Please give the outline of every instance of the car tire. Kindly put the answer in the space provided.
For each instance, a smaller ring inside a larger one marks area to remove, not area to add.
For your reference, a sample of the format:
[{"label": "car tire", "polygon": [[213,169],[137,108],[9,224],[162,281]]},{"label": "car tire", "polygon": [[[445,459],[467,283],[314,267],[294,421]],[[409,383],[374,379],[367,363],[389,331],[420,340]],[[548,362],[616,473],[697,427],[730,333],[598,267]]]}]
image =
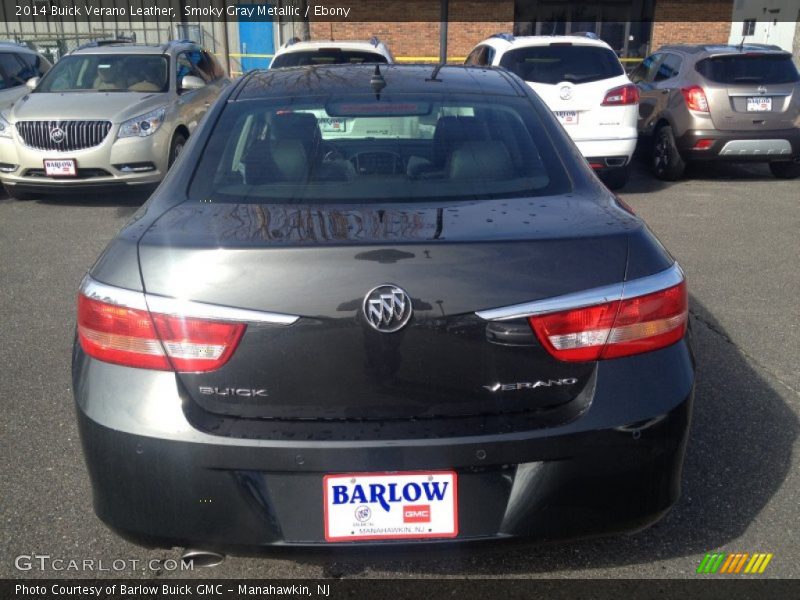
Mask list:
[{"label": "car tire", "polygon": [[176,133],[173,137],[170,146],[168,165],[168,169],[172,166],[179,156],[186,144],[187,138],[181,133]]},{"label": "car tire", "polygon": [[652,164],[654,172],[657,178],[666,181],[674,181],[680,178],[683,174],[686,167],[686,163],[681,156],[676,145],[673,131],[671,126],[665,125],[657,131],[653,142],[652,159]]},{"label": "car tire", "polygon": [[14,199],[21,201],[33,200],[38,197],[36,195],[29,193],[19,192],[14,187],[8,186],[4,184],[3,187],[7,196]]},{"label": "car tire", "polygon": [[611,169],[603,173],[600,177],[604,184],[611,190],[618,190],[624,187],[628,182],[630,175],[630,168],[628,165]]},{"label": "car tire", "polygon": [[773,162],[769,163],[770,170],[775,177],[781,179],[795,179],[800,177],[800,162],[790,162]]}]

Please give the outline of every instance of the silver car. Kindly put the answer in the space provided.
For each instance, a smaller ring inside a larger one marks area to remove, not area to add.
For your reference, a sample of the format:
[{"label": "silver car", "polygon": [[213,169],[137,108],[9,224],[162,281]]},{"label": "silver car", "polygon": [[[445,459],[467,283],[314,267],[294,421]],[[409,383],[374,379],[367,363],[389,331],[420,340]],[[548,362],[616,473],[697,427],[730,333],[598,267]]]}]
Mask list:
[{"label": "silver car", "polygon": [[737,46],[723,45],[709,46],[676,45],[663,47],[647,58],[631,75],[631,80],[640,88],[639,132],[651,146],[653,172],[659,179],[671,181],[679,179],[689,161],[743,161],[768,163],[774,177],[789,179],[800,177],[800,76],[790,54],[775,46],[745,44]]},{"label": "silver car", "polygon": [[8,110],[0,113],[0,178],[9,196],[24,199],[44,193],[103,191],[109,188],[141,189],[154,187],[163,177],[208,109],[230,80],[214,57],[192,42],[170,42],[163,45],[144,45],[95,42],[74,51],[60,60],[43,78],[27,82],[32,91],[21,98]]}]

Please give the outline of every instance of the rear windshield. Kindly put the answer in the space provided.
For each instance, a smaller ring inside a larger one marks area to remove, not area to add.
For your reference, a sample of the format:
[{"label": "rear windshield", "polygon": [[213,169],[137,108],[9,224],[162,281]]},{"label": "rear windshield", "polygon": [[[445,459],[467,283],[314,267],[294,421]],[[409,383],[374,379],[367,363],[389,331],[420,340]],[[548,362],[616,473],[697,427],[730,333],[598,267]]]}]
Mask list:
[{"label": "rear windshield", "polygon": [[776,84],[797,82],[800,78],[790,55],[755,55],[738,55],[714,57],[702,60],[697,63],[696,69],[702,76],[711,81],[724,84],[745,84],[749,83],[766,84]]},{"label": "rear windshield", "polygon": [[168,69],[168,58],[162,55],[125,55],[121,54],[101,55],[88,54],[76,56],[67,56],[58,61],[48,72],[36,89],[36,93],[96,91],[113,92],[165,92],[169,90]]},{"label": "rear windshield", "polygon": [[387,63],[387,59],[382,54],[370,52],[333,49],[324,49],[292,52],[280,55],[274,58],[270,68],[278,68],[313,65],[346,64],[377,63]]},{"label": "rear windshield", "polygon": [[519,48],[505,53],[500,60],[500,64],[526,81],[547,84],[556,84],[561,82],[584,83],[616,77],[625,73],[615,53],[607,48],[593,46],[553,44],[546,46]]},{"label": "rear windshield", "polygon": [[191,195],[197,200],[231,202],[366,202],[493,198],[561,193],[569,189],[568,179],[539,117],[527,99],[510,97],[418,95],[355,95],[244,101],[229,104],[212,133],[191,185]]}]

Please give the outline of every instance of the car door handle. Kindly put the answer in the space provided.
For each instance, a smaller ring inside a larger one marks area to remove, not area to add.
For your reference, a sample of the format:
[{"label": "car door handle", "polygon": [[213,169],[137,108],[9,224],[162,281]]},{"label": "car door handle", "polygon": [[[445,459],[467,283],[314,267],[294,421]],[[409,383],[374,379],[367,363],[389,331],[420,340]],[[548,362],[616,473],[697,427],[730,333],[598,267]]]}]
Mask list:
[{"label": "car door handle", "polygon": [[672,90],[668,89],[662,89],[661,92],[663,94],[667,94]]}]

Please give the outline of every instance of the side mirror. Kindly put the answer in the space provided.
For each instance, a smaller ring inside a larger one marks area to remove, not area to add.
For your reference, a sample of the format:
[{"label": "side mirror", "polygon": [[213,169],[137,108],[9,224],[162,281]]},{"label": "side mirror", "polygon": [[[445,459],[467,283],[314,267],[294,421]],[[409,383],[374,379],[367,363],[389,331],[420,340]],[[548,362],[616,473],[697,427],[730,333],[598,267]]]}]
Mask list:
[{"label": "side mirror", "polygon": [[206,86],[205,81],[199,77],[191,75],[187,75],[182,78],[179,91],[181,92],[197,90],[202,88]]},{"label": "side mirror", "polygon": [[25,85],[26,85],[28,89],[32,90],[35,89],[39,82],[40,81],[40,77],[36,76],[27,80]]}]

